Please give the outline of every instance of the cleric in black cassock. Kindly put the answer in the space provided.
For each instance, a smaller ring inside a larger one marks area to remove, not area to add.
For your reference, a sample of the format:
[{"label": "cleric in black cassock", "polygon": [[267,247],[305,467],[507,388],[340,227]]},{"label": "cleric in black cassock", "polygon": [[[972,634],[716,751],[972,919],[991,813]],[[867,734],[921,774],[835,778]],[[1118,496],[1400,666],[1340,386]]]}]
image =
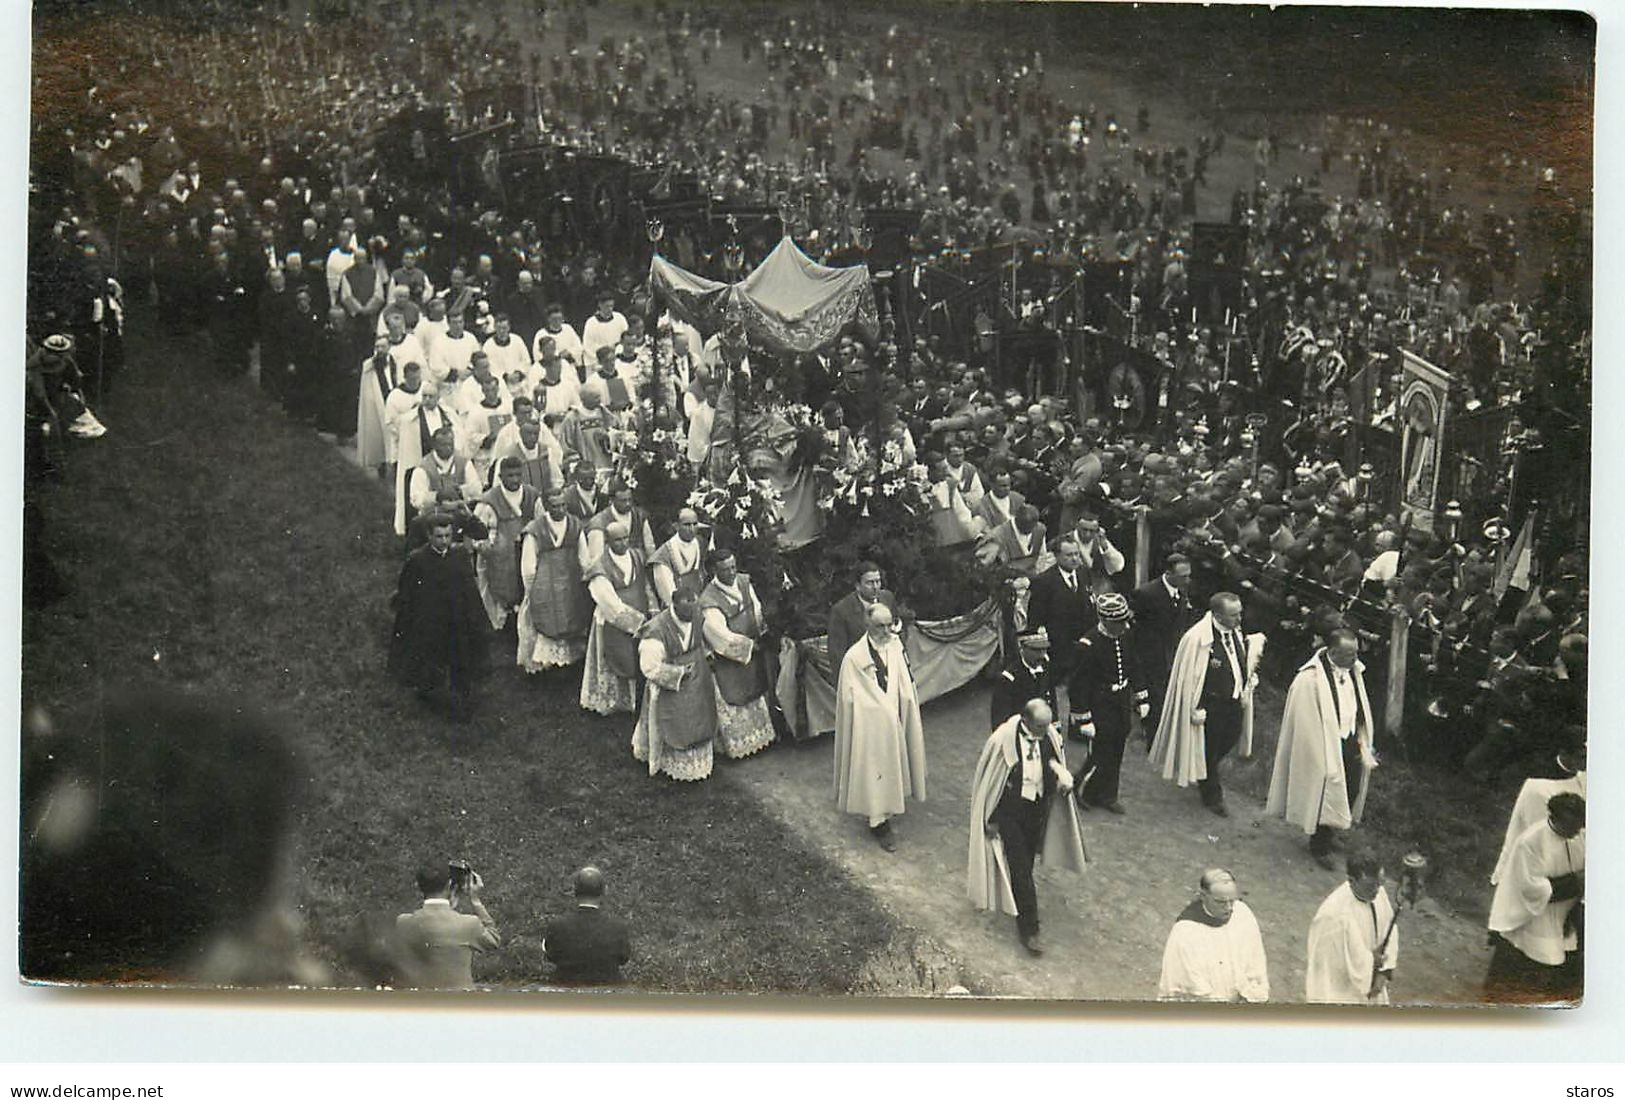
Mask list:
[{"label": "cleric in black cassock", "polygon": [[410,553],[401,572],[394,601],[395,617],[387,667],[392,676],[430,704],[447,707],[455,716],[465,716],[470,708],[472,687],[487,669],[489,631],[476,582],[473,558],[466,547],[452,543],[454,521],[451,516],[440,512],[427,520],[428,544]]},{"label": "cleric in black cassock", "polygon": [[1068,686],[1075,717],[1086,734],[1093,729],[1091,756],[1092,774],[1078,792],[1082,809],[1104,808],[1117,815],[1125,812],[1119,800],[1119,782],[1123,753],[1135,717],[1147,717],[1149,692],[1137,650],[1129,636],[1131,613],[1127,600],[1118,593],[1104,593],[1097,600],[1098,626],[1086,639]]}]

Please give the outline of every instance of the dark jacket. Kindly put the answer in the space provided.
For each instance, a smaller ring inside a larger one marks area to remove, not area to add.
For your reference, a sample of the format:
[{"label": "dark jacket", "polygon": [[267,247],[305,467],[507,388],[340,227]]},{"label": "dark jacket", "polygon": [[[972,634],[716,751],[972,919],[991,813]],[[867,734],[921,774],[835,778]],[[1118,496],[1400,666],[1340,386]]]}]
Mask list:
[{"label": "dark jacket", "polygon": [[628,924],[620,918],[605,913],[595,906],[579,905],[573,911],[549,920],[545,931],[544,952],[547,959],[555,968],[555,977],[562,982],[599,984],[620,982],[620,968],[632,959]]},{"label": "dark jacket", "polygon": [[1132,591],[1130,602],[1135,618],[1130,636],[1137,652],[1140,669],[1153,699],[1160,701],[1166,689],[1174,654],[1180,639],[1199,616],[1188,597],[1178,604],[1170,597],[1163,579],[1159,576]]},{"label": "dark jacket", "polygon": [[1029,700],[1036,698],[1043,699],[1054,713],[1059,713],[1055,689],[1056,679],[1048,663],[1035,675],[1017,655],[1008,662],[993,684],[990,699],[990,728],[996,728],[1005,720],[1019,712]]},{"label": "dark jacket", "polygon": [[[831,682],[838,678],[841,663],[847,651],[867,630],[866,609],[855,592],[850,592],[831,607],[828,621],[827,640]],[[877,600],[890,608],[895,621],[902,621],[895,593],[883,588]]]},{"label": "dark jacket", "polygon": [[1077,591],[1070,590],[1062,578],[1057,564],[1034,579],[1029,596],[1029,627],[1035,629],[1041,626],[1047,629],[1051,645],[1051,660],[1058,674],[1067,675],[1079,657],[1078,641],[1094,629],[1096,617],[1088,570],[1080,568],[1077,572]]}]

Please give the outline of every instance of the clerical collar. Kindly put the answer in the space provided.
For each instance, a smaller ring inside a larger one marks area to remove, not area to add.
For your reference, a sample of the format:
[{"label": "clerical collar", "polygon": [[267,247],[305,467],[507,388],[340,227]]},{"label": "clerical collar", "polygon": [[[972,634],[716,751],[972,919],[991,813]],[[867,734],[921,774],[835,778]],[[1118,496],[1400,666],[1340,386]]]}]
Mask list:
[{"label": "clerical collar", "polygon": [[1201,924],[1208,927],[1217,928],[1223,927],[1229,922],[1230,917],[1217,917],[1207,912],[1199,898],[1192,901],[1180,914],[1175,922],[1188,921]]}]

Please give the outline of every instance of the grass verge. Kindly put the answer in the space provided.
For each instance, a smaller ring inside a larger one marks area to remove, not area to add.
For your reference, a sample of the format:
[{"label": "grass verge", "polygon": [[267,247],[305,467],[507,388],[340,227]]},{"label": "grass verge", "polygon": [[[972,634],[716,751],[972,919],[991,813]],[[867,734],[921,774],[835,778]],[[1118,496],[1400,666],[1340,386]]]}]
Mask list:
[{"label": "grass verge", "polygon": [[894,924],[863,890],[758,809],[725,775],[685,787],[650,778],[630,756],[631,718],[601,719],[577,707],[578,671],[530,679],[511,666],[511,642],[504,644],[477,720],[455,728],[420,709],[383,672],[390,600],[400,560],[388,523],[388,494],[305,430],[290,424],[244,380],[220,380],[209,369],[206,341],[154,336],[137,314],[130,327],[130,372],[98,410],[111,434],[74,450],[65,476],[38,491],[47,519],[46,546],[75,586],[71,597],[23,621],[23,698],[49,708],[60,725],[90,719],[100,699],[126,686],[163,685],[252,699],[282,718],[310,765],[297,840],[301,899],[313,950],[333,965],[342,985],[368,981],[345,951],[364,923],[416,907],[412,873],[421,860],[467,857],[486,879],[485,898],[508,940],[503,951],[475,962],[481,982],[515,986],[545,981],[540,940],[547,916],[569,907],[569,875],[585,861],[605,869],[613,909],[630,919],[638,957],[627,975],[635,987],[673,991],[846,992],[894,935]]}]

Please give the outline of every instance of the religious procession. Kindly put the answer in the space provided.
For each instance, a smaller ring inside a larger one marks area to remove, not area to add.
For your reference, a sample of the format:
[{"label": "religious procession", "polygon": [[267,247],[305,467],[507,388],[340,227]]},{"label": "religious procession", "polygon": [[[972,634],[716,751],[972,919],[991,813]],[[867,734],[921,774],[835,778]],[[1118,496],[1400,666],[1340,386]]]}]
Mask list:
[{"label": "religious procession", "polygon": [[[468,21],[409,2],[398,19],[336,0],[266,10],[222,2],[140,23],[112,51],[120,87],[82,82],[68,128],[37,129],[30,264],[28,599],[39,612],[75,598],[43,528],[54,501],[123,430],[108,412],[147,384],[124,325],[205,349],[193,391],[254,402],[250,428],[313,455],[310,478],[347,478],[367,542],[377,662],[344,665],[391,697],[377,753],[395,728],[430,731],[408,751],[456,761],[497,736],[593,741],[545,769],[509,752],[468,772],[529,774],[493,811],[521,822],[532,799],[589,821],[607,799],[559,792],[612,784],[678,822],[732,800],[762,799],[773,827],[838,849],[834,876],[877,866],[957,894],[951,934],[1020,946],[989,971],[1082,963],[1077,912],[1099,880],[1151,860],[1173,908],[1118,985],[1065,987],[1069,995],[1244,1003],[1573,1003],[1583,988],[1590,355],[1589,201],[1550,163],[1476,159],[1396,123],[1331,111],[1276,128],[1264,114],[1172,111],[1069,95],[1043,49],[989,43],[952,77],[961,39],[896,22],[862,37],[828,4],[756,4],[738,25],[708,3],[659,4],[641,29],[619,5],[495,5]],[[467,863],[416,876],[424,903],[466,909],[448,985],[467,989],[508,953]],[[1482,907],[1469,983],[1405,990],[1410,928],[1438,918],[1442,885],[1456,906]],[[762,102],[726,100],[707,81],[724,57],[765,87]],[[608,983],[638,964],[623,931],[576,978]],[[1243,826],[1291,841],[1269,869],[1241,869]],[[563,923],[504,981],[563,971]],[[1288,931],[1255,894],[1282,879],[1311,918]],[[1473,825],[1454,849],[1426,830],[1430,798]],[[571,871],[578,906],[597,915],[606,875],[593,865]],[[154,80],[184,80],[201,113],[150,98]],[[402,960],[423,945],[388,953],[400,985],[442,981]],[[721,862],[690,833],[672,867]],[[1293,956],[1291,990],[1269,974],[1277,950]],[[254,64],[222,65],[222,34]],[[74,878],[43,854],[40,881]]]}]

